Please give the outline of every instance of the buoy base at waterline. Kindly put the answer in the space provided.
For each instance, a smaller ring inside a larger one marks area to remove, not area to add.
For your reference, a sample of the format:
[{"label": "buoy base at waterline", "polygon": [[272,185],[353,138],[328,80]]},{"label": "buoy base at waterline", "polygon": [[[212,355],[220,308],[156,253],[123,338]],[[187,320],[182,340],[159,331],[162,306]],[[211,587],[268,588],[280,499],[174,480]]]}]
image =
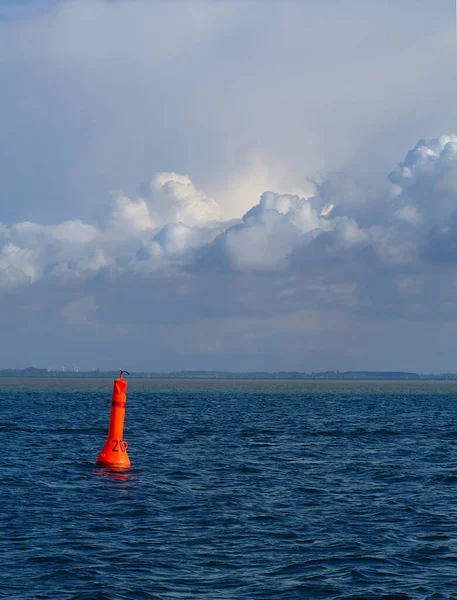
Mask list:
[{"label": "buoy base at waterline", "polygon": [[105,444],[97,459],[96,464],[103,467],[114,468],[128,468],[131,464],[127,452],[128,443],[125,441],[117,439],[109,439]]}]

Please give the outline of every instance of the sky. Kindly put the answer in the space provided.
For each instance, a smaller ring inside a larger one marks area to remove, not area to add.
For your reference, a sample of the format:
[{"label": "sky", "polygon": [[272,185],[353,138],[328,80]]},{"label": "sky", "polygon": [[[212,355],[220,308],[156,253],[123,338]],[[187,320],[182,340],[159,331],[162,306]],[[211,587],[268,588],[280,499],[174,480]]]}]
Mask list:
[{"label": "sky", "polygon": [[0,367],[91,368],[160,371],[197,370],[262,371],[393,370],[457,373],[457,104],[455,0],[344,0],[173,0],[168,2],[149,0],[6,0],[0,4],[0,109],[3,117],[0,129]]}]

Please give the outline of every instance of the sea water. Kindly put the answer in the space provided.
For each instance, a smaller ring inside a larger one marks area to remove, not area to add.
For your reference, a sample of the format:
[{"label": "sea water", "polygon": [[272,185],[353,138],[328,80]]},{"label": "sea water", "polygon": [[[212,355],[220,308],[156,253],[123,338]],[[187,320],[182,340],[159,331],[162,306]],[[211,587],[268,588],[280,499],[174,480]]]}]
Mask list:
[{"label": "sea water", "polygon": [[132,469],[125,473],[96,468],[95,460],[107,437],[112,380],[0,380],[1,507],[0,520],[0,596],[16,600],[239,599],[424,599],[457,598],[457,384],[425,382],[167,381],[129,379],[125,432]]}]

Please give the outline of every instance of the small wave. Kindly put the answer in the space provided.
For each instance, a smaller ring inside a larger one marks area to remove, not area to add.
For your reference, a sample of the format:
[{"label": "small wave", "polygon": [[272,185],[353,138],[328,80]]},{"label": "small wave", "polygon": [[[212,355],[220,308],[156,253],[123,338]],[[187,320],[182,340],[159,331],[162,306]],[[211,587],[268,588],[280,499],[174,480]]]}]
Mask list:
[{"label": "small wave", "polygon": [[434,481],[443,483],[452,484],[457,483],[457,474],[438,474],[440,475],[435,475],[433,478]]},{"label": "small wave", "polygon": [[278,521],[281,519],[280,518],[265,514],[263,515],[248,516],[248,520],[253,521]]},{"label": "small wave", "polygon": [[0,424],[0,432],[5,433],[21,432],[25,432],[30,433],[35,431],[35,429],[31,427],[29,427],[21,426],[15,423],[2,423],[4,424]]}]

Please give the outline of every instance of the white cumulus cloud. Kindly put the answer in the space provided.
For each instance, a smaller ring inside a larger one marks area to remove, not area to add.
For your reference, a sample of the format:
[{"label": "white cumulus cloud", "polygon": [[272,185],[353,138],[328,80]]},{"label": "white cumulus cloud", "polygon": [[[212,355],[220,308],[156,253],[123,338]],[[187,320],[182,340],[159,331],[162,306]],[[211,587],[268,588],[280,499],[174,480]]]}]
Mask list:
[{"label": "white cumulus cloud", "polygon": [[444,135],[439,137],[421,139],[388,178],[395,191],[381,189],[375,194],[368,192],[352,178],[343,174],[331,174],[316,184],[316,194],[307,198],[267,191],[261,195],[259,202],[237,220],[225,221],[217,201],[195,187],[188,176],[170,172],[156,173],[149,185],[141,187],[139,196],[131,198],[121,192],[111,194],[107,213],[98,227],[76,219],[52,225],[25,222],[2,226],[0,233],[0,285],[9,288],[35,283],[43,279],[92,277],[97,272],[108,270],[115,276],[120,273],[145,273],[171,266],[202,273],[206,270],[234,272],[288,272],[298,268],[323,275],[332,272],[336,265],[350,264],[351,277],[358,277],[353,264],[358,263],[362,280],[366,268],[397,268],[408,265],[417,269],[427,269],[428,262],[452,263],[456,261],[457,161],[457,135]]}]

